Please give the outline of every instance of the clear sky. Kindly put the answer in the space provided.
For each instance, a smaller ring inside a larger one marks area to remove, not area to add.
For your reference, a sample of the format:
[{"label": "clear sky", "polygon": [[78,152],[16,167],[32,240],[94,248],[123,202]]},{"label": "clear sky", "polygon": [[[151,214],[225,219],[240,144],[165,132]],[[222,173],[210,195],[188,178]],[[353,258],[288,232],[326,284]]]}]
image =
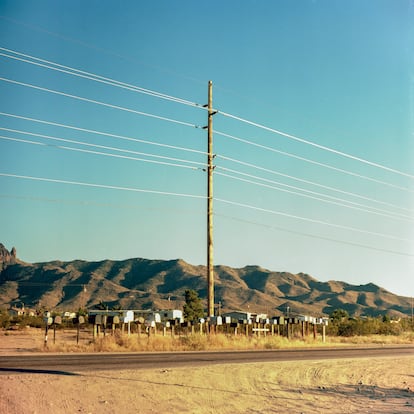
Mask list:
[{"label": "clear sky", "polygon": [[[354,284],[375,283],[399,295],[414,296],[414,6],[411,0],[189,1],[0,1],[0,241],[10,249],[15,246],[20,259],[31,262],[80,259],[93,260],[141,257],[155,259],[181,258],[192,264],[206,264],[206,171],[207,134],[205,130],[208,80],[213,81],[214,129],[214,263],[238,267],[255,264],[274,271],[305,272],[322,281],[339,280]],[[123,82],[124,89],[113,85],[114,81]]]}]

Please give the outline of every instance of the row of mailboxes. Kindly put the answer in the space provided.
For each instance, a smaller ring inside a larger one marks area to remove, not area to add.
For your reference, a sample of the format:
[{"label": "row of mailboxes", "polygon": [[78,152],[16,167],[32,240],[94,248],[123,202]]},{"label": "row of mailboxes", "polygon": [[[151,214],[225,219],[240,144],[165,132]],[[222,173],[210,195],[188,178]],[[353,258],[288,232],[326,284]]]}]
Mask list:
[{"label": "row of mailboxes", "polygon": [[96,311],[89,312],[88,319],[89,323],[97,325],[116,324],[134,322],[134,311]]},{"label": "row of mailboxes", "polygon": [[[54,316],[55,317],[50,316],[50,312],[46,312],[44,317],[43,319],[46,325],[61,325],[63,321],[62,317],[60,315]],[[77,325],[81,325],[85,323],[85,317],[80,315],[76,318],[71,319],[74,324]]]},{"label": "row of mailboxes", "polygon": [[90,315],[89,318],[89,323],[97,325],[117,324],[121,323],[121,318],[117,315]]},{"label": "row of mailboxes", "polygon": [[[90,314],[87,319],[89,324],[100,325],[107,325],[134,322],[141,324],[145,324],[149,326],[155,326],[161,320],[151,317],[146,318],[142,317],[135,319],[132,311],[127,311],[120,314],[113,312]],[[302,322],[308,322],[312,324],[328,325],[328,318],[318,318],[305,316],[301,316],[297,318],[289,318],[282,316],[278,316],[271,319],[264,319],[257,322],[266,325],[275,325],[298,324]],[[254,322],[249,319],[239,319],[237,322],[233,319],[227,316],[215,316],[208,319],[209,325],[218,325],[251,324]],[[54,324],[58,325],[62,324],[62,317],[58,315],[53,317],[51,316],[50,312],[45,312],[44,319],[45,324],[50,325]],[[165,322],[164,324],[167,328],[173,325],[192,326],[192,322],[181,322],[177,319]],[[76,325],[81,325],[86,322],[86,318],[81,315],[71,321]],[[202,324],[208,321],[204,319],[201,319],[197,322]]]}]

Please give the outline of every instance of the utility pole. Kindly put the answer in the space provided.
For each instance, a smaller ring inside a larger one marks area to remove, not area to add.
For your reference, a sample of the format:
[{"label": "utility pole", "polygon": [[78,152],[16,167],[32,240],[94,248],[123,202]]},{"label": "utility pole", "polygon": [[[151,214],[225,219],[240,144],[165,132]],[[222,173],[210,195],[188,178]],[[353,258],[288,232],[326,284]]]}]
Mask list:
[{"label": "utility pole", "polygon": [[213,161],[214,157],[213,152],[213,116],[216,112],[213,110],[212,95],[212,81],[208,81],[208,102],[207,106],[208,110],[208,123],[207,127],[208,137],[208,158],[207,175],[208,179],[207,188],[207,272],[208,294],[208,299],[207,303],[208,307],[208,316],[214,316],[214,275],[213,252],[213,169],[214,171]]}]

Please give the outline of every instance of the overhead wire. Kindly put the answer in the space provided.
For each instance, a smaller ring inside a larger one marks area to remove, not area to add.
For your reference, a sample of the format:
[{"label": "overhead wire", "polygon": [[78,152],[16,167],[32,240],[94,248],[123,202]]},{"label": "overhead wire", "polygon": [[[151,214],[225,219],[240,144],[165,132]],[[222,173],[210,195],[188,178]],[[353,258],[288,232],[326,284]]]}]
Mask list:
[{"label": "overhead wire", "polygon": [[30,60],[0,52],[0,56],[1,56],[38,66],[68,74],[79,77],[91,80],[105,84],[148,95],[162,99],[171,101],[193,107],[204,109],[203,105],[184,99],[176,97],[127,83],[75,68],[63,65],[16,51],[11,49],[0,47],[1,50],[31,59],[36,61],[30,61]]},{"label": "overhead wire", "polygon": [[214,213],[214,216],[232,220],[244,223],[284,232],[301,236],[310,237],[308,238],[323,240],[347,245],[355,247],[368,249],[370,250],[393,254],[397,255],[410,257],[414,257],[414,254],[401,252],[394,250],[380,248],[358,243],[327,237],[321,236],[316,234],[297,231],[289,229],[282,227],[256,222],[251,220],[243,219],[236,217],[218,213]]},{"label": "overhead wire", "polygon": [[283,151],[242,138],[215,130],[214,133],[217,135],[223,136],[231,139],[237,141],[276,153],[292,158],[322,167],[345,174],[362,179],[393,188],[400,190],[409,192],[414,193],[414,190],[391,183],[370,177],[347,170],[343,169],[327,164],[316,161],[303,157],[287,152]]},{"label": "overhead wire", "polygon": [[169,160],[170,161],[181,162],[198,165],[204,167],[205,163],[189,160],[182,159],[173,157],[164,156],[156,154],[152,154],[139,151],[123,149],[121,148],[108,146],[75,140],[69,139],[31,132],[12,129],[10,128],[0,127],[0,130],[27,135],[34,136],[46,139],[74,144],[107,150],[127,153],[129,154],[140,155],[157,158]]},{"label": "overhead wire", "polygon": [[0,199],[9,199],[26,200],[42,202],[61,204],[103,207],[125,209],[138,209],[152,211],[165,211],[169,212],[173,211],[179,213],[187,214],[191,214],[199,216],[203,216],[203,214],[198,210],[186,208],[187,209],[179,208],[172,208],[171,206],[165,207],[157,207],[153,206],[149,207],[145,207],[144,205],[136,204],[125,204],[104,202],[100,202],[89,200],[77,200],[71,199],[53,198],[36,196],[9,194],[4,194],[0,193]]},{"label": "overhead wire", "polygon": [[60,179],[56,179],[44,177],[38,177],[26,175],[10,174],[11,173],[0,172],[0,176],[12,178],[54,183],[72,185],[88,187],[97,188],[116,190],[134,192],[155,194],[158,195],[164,195],[180,197],[184,197],[198,199],[206,199],[205,195],[200,195],[162,191],[120,186],[102,184],[90,183],[79,181],[66,180]]},{"label": "overhead wire", "polygon": [[290,139],[334,154],[378,168],[386,171],[413,179],[414,179],[414,175],[377,163],[343,152],[327,146],[322,145],[306,139],[275,129],[253,121],[251,121],[235,115],[221,111],[217,111],[217,113],[229,118],[239,121],[248,125],[256,127],[267,131]]},{"label": "overhead wire", "polygon": [[[188,165],[173,163],[164,161],[160,161],[154,160],[123,155],[91,150],[60,145],[55,145],[42,142],[28,140],[17,138],[7,137],[0,134],[0,139],[30,144],[49,147],[72,151],[104,156],[116,158],[125,159],[150,163],[190,169],[195,170],[199,170],[203,168]],[[165,159],[174,159],[174,158],[162,156],[152,155],[147,154],[150,156],[157,157]]]},{"label": "overhead wire", "polygon": [[0,80],[6,82],[34,89],[39,90],[74,99],[111,108],[148,117],[169,122],[186,126],[194,128],[202,128],[202,127],[191,123],[170,118],[141,111],[138,111],[133,109],[107,103],[75,95],[47,88],[44,88],[39,86],[18,81],[2,77],[0,77]]},{"label": "overhead wire", "polygon": [[[325,185],[308,180],[304,179],[294,176],[286,174],[267,168],[263,167],[250,163],[246,162],[230,157],[218,154],[217,154],[215,159],[222,159],[226,161],[230,161],[238,164],[265,172],[280,176],[286,178],[303,183],[312,185],[321,188],[332,191],[339,192],[339,193],[362,199],[398,209],[401,210],[405,210],[413,214],[413,210],[393,204],[351,192],[342,190],[338,188]],[[219,166],[216,167],[220,168]]]},{"label": "overhead wire", "polygon": [[88,129],[75,126],[37,119],[3,112],[0,112],[0,115],[14,118],[24,120],[30,121],[42,124],[64,128],[73,130],[83,132],[109,137],[132,142],[140,143],[172,149],[207,155],[207,152],[189,148],[162,143],[146,140],[135,138],[117,134],[108,133],[106,132]]},{"label": "overhead wire", "polygon": [[368,230],[360,229],[355,227],[347,226],[339,224],[331,223],[324,221],[296,215],[280,211],[268,209],[247,204],[224,199],[214,197],[215,201],[230,205],[244,208],[267,213],[308,222],[316,224],[319,224],[339,229],[362,233],[365,234],[406,242],[412,243],[412,240],[377,232],[373,232]]},{"label": "overhead wire", "polygon": [[[357,203],[331,196],[284,184],[276,181],[268,180],[248,174],[225,168],[220,168],[225,171],[229,171],[249,177],[259,179],[269,183],[262,183],[220,172],[216,170],[215,174],[223,176],[232,179],[267,188],[295,195],[312,199],[346,208],[348,208],[393,219],[406,221],[410,222],[414,222],[414,218],[412,217],[394,213],[388,211]],[[287,188],[291,188],[304,192],[306,194],[291,190]],[[286,187],[285,189],[278,186]]]}]

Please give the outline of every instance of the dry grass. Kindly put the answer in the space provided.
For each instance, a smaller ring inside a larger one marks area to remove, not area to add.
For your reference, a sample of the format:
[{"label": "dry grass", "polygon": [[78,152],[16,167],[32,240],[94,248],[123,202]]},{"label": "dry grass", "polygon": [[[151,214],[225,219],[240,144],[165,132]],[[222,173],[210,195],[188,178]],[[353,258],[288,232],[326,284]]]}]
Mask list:
[{"label": "dry grass", "polygon": [[402,344],[414,344],[414,333],[407,333],[397,336],[376,335],[361,337],[327,337],[324,343],[320,336],[316,340],[312,337],[288,339],[281,336],[254,336],[215,334],[211,335],[199,334],[176,336],[164,336],[159,334],[148,336],[143,334],[139,336],[135,334],[128,335],[115,331],[115,333],[97,338],[93,342],[91,334],[87,340],[84,335],[77,345],[75,334],[68,332],[57,332],[55,344],[49,340],[47,350],[42,345],[38,348],[53,352],[149,352],[182,351],[227,350],[275,349],[342,346],[383,344],[381,345]]},{"label": "dry grass", "polygon": [[330,342],[332,339],[334,344],[349,344],[353,345],[358,344],[379,344],[388,345],[397,344],[414,344],[414,332],[404,332],[400,335],[373,335],[363,336],[343,337],[339,337],[327,338]]}]

